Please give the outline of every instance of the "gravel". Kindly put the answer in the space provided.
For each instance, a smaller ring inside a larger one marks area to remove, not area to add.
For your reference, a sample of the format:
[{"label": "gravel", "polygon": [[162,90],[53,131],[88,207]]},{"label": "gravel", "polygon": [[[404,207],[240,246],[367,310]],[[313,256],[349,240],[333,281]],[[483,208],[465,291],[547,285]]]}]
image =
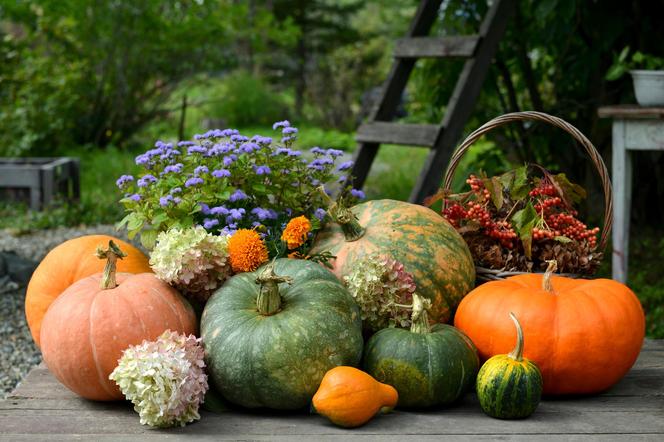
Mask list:
[{"label": "gravel", "polygon": [[[0,286],[0,386],[3,398],[17,386],[30,369],[41,362],[41,353],[34,343],[25,319],[24,309],[25,287],[4,291]],[[0,231],[0,251],[12,251],[22,257],[38,262],[53,248],[66,240],[80,236],[91,234],[109,234],[126,240],[126,236],[116,231],[110,224],[90,227],[62,228],[38,231],[14,237],[9,231]]]}]

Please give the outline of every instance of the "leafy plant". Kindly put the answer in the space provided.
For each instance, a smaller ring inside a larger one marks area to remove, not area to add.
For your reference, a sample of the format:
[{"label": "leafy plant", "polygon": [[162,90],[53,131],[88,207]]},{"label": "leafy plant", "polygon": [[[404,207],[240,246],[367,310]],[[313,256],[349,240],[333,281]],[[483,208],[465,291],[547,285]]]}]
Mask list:
[{"label": "leafy plant", "polygon": [[664,58],[655,56],[638,51],[634,52],[629,58],[630,47],[626,46],[614,59],[614,62],[605,75],[606,80],[613,81],[619,79],[629,71],[633,69],[656,70],[664,69]]}]

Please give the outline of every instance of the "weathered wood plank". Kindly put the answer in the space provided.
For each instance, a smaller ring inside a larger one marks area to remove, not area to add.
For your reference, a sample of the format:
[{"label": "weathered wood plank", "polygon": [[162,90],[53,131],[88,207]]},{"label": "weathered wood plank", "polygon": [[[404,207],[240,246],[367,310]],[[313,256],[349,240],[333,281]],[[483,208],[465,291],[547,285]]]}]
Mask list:
[{"label": "weathered wood plank", "polygon": [[361,143],[380,143],[432,147],[439,132],[439,128],[437,125],[423,124],[400,124],[396,123],[375,121],[363,124],[359,127],[356,136],[356,140]]},{"label": "weathered wood plank", "polygon": [[664,124],[658,120],[629,120],[624,123],[625,128],[624,139],[624,148],[631,150],[664,150]]},{"label": "weathered wood plank", "polygon": [[618,119],[622,118],[631,119],[641,118],[646,119],[650,119],[655,118],[660,119],[664,118],[664,107],[643,107],[636,105],[617,105],[613,106],[603,106],[598,109],[598,116],[601,118],[614,118]]},{"label": "weathered wood plank", "polygon": [[452,57],[472,57],[481,38],[477,35],[469,35],[467,36],[425,37],[415,37],[400,39],[396,41],[394,51],[394,57],[399,58],[429,58]]}]

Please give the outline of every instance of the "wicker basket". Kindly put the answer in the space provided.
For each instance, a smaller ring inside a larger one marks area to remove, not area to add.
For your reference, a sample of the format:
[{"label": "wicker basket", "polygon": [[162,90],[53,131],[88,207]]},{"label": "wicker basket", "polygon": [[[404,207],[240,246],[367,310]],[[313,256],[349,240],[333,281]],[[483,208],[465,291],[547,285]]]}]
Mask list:
[{"label": "wicker basket", "polygon": [[[516,121],[534,121],[548,123],[563,130],[572,136],[584,149],[595,167],[601,181],[604,193],[604,223],[597,249],[601,251],[605,249],[613,223],[612,206],[612,187],[606,166],[597,150],[589,140],[576,128],[560,118],[539,112],[531,111],[525,111],[506,114],[493,119],[483,125],[470,134],[457,148],[452,156],[444,178],[443,189],[450,191],[453,176],[461,159],[468,149],[480,138],[485,134],[495,128]],[[476,266],[477,283],[493,280],[498,280],[525,272],[506,271],[505,269],[492,269]],[[571,274],[561,274],[570,277],[581,277],[581,275]]]}]

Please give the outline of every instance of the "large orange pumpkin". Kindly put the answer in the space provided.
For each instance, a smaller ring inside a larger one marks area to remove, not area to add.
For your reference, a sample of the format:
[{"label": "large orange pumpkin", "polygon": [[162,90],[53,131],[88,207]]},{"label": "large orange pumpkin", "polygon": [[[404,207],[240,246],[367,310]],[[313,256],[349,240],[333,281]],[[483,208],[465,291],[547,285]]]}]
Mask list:
[{"label": "large orange pumpkin", "polygon": [[129,255],[118,263],[118,272],[139,273],[151,272],[147,257],[139,250],[125,242],[106,235],[88,235],[66,241],[49,252],[33,273],[27,289],[25,301],[25,311],[27,322],[34,340],[40,347],[40,333],[42,318],[53,301],[67,288],[75,282],[85,277],[102,272],[105,263],[94,256],[95,251],[98,246],[113,241]]},{"label": "large orange pumpkin", "polygon": [[464,331],[475,344],[483,360],[510,351],[515,340],[515,331],[509,316],[510,310],[518,317],[526,337],[523,355],[536,363],[542,373],[544,394],[582,394],[597,393],[607,389],[616,383],[627,373],[638,357],[644,339],[645,325],[644,314],[639,300],[629,288],[613,280],[603,279],[588,280],[551,276],[556,267],[551,264],[546,274],[524,274],[486,283],[471,291],[461,302],[455,316],[455,326]]},{"label": "large orange pumpkin", "polygon": [[115,259],[123,255],[111,241],[108,251],[99,250],[99,255],[108,259],[104,272],[79,280],[62,293],[51,305],[43,319],[41,330],[41,348],[44,360],[49,369],[59,381],[76,393],[86,398],[96,400],[116,400],[124,397],[115,383],[108,379],[124,349],[147,340],[154,340],[167,329],[186,334],[197,333],[196,316],[191,306],[177,291],[150,273],[135,274],[123,273],[115,274]]}]

